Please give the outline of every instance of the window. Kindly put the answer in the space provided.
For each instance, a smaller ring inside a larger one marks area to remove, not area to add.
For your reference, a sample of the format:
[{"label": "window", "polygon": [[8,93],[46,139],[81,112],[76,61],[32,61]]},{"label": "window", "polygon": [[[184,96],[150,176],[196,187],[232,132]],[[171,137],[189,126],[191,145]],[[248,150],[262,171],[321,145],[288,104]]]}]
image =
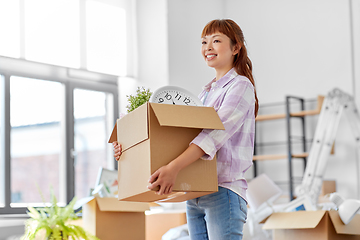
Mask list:
[{"label": "window", "polygon": [[25,10],[25,58],[30,60],[75,68],[80,68],[80,54],[79,15],[79,2],[74,0],[32,0],[30,1],[24,1],[25,5],[24,12]]},{"label": "window", "polygon": [[4,127],[5,125],[4,121],[5,121],[4,115],[5,109],[5,105],[3,100],[5,95],[4,88],[5,81],[4,80],[4,76],[0,74],[0,126],[0,208],[5,206],[5,194],[3,194],[5,191],[5,175],[6,171],[5,164],[5,131]]},{"label": "window", "polygon": [[17,58],[21,57],[20,56],[20,10],[19,1],[14,0],[10,1],[0,1],[0,9],[2,10],[0,16],[0,32],[2,33],[0,36],[0,55]]},{"label": "window", "polygon": [[132,0],[119,1],[105,0],[18,0],[0,1],[0,74],[0,214],[25,214],[27,205],[39,206],[43,203],[40,191],[48,201],[50,186],[61,204],[68,202],[75,196],[79,199],[88,196],[95,183],[99,167],[116,168],[116,162],[113,157],[112,145],[107,142],[118,115],[118,76],[127,76],[129,67],[128,56],[132,54],[131,40],[131,10],[135,6]]},{"label": "window", "polygon": [[57,82],[12,76],[10,79],[10,119],[11,129],[10,134],[11,158],[10,162],[11,170],[11,204],[14,206],[26,203],[42,203],[40,192],[45,196],[50,196],[50,187],[53,188],[55,195],[59,197],[59,186],[60,174],[64,174],[60,166],[62,148],[63,144],[62,133],[63,119],[64,99],[63,101],[64,91],[63,84]]},{"label": "window", "polygon": [[[89,197],[91,189],[95,187],[96,178],[100,167],[108,168],[112,169],[114,167],[113,163],[112,156],[107,155],[107,149],[109,146],[108,140],[110,135],[109,126],[109,120],[113,119],[112,111],[107,111],[107,109],[112,109],[113,98],[112,94],[102,92],[87,90],[76,88],[74,91],[74,117],[75,157],[74,161],[75,171],[75,195],[79,198]],[[114,124],[110,120],[112,128]]]},{"label": "window", "polygon": [[0,16],[0,55],[9,57],[18,58],[55,65],[82,69],[119,76],[125,76],[127,72],[128,49],[133,49],[127,46],[130,33],[127,27],[129,16],[125,13],[130,11],[134,4],[131,0],[123,1],[93,0],[12,0],[10,1],[0,1],[0,8],[2,12]]},{"label": "window", "polygon": [[100,72],[104,72],[116,75],[125,76],[127,64],[126,63],[127,50],[126,43],[126,17],[124,9],[118,7],[114,7],[97,1],[87,1],[86,11],[87,13],[86,23],[87,29],[86,41],[87,45],[87,65],[89,70]]},{"label": "window", "polygon": [[[112,155],[112,145],[107,142],[118,115],[117,76],[107,75],[91,72],[86,72],[82,79],[76,80],[68,77],[75,74],[77,70],[39,63],[19,61],[12,62],[11,67],[3,68],[11,64],[0,65],[0,72],[7,72],[1,80],[0,94],[1,112],[0,130],[1,136],[0,141],[2,150],[0,157],[1,168],[0,189],[0,214],[25,213],[27,205],[41,206],[43,202],[42,193],[45,200],[49,200],[49,194],[51,187],[60,203],[67,203],[75,196],[79,199],[89,196],[91,189],[95,187],[97,173],[102,166],[111,169],[116,169],[116,162]],[[0,57],[0,61],[6,63],[6,59]]]}]

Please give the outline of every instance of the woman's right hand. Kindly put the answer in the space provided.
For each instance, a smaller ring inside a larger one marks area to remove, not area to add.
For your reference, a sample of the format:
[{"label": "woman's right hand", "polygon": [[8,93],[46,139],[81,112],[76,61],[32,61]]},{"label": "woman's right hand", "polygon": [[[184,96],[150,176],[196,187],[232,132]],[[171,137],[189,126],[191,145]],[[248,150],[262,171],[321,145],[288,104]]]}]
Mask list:
[{"label": "woman's right hand", "polygon": [[113,141],[114,154],[115,160],[118,161],[119,161],[120,157],[122,153],[121,150],[122,152],[122,148],[120,143],[119,145],[117,141],[115,141],[114,143]]}]

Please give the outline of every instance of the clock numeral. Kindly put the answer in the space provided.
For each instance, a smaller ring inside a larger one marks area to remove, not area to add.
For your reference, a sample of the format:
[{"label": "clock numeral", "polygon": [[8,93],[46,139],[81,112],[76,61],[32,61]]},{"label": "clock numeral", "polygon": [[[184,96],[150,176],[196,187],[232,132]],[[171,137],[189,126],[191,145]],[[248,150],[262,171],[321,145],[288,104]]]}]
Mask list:
[{"label": "clock numeral", "polygon": [[180,100],[181,99],[181,95],[177,93],[175,97],[174,96],[175,99]]},{"label": "clock numeral", "polygon": [[183,101],[187,106],[190,102],[190,99],[186,97],[185,98]]},{"label": "clock numeral", "polygon": [[159,98],[158,103],[160,103],[164,102],[164,99],[163,98]]},{"label": "clock numeral", "polygon": [[166,98],[168,100],[169,100],[173,97],[168,93],[165,93],[167,94],[163,97]]}]

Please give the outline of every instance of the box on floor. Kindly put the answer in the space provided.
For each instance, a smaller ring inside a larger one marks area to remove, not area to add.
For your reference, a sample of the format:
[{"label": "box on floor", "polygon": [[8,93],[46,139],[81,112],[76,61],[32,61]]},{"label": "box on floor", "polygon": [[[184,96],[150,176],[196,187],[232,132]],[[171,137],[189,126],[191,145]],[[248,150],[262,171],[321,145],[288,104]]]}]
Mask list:
[{"label": "box on floor", "polygon": [[168,231],[173,228],[183,225],[187,223],[186,217],[186,213],[184,212],[175,212],[172,211],[168,212],[154,213],[146,215],[146,240],[161,240],[163,235]]},{"label": "box on floor", "polygon": [[83,211],[82,222],[84,229],[95,235],[100,239],[113,240],[117,239],[136,240],[145,240],[145,211],[150,209],[149,204],[145,203],[131,202],[126,202],[120,201],[116,198],[89,198],[89,201],[82,206]]},{"label": "box on floor", "polygon": [[180,202],[214,192],[216,192],[218,187],[216,163],[215,159],[208,161],[199,159],[179,172],[174,186],[172,194],[159,196],[147,188],[149,178],[156,170],[165,165],[182,153],[188,147],[190,142],[204,129],[225,129],[214,108],[208,107],[201,107],[148,103],[139,107],[122,118],[118,119],[113,131],[109,140],[110,143],[117,141],[122,145],[122,154],[118,163],[119,200],[139,202],[153,202],[161,200],[165,202]]},{"label": "box on floor", "polygon": [[337,211],[333,210],[329,211],[322,210],[320,211],[308,211],[286,212],[273,213],[266,221],[262,229],[273,230],[273,240],[304,240],[302,239],[311,240],[356,240],[360,239],[360,216],[358,213],[348,225],[343,224]]}]

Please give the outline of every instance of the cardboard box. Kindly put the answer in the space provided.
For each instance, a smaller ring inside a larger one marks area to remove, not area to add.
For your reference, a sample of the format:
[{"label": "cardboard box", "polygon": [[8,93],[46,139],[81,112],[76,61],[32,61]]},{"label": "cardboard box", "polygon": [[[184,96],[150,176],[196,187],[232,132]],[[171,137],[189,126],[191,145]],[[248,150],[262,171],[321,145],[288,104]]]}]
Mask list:
[{"label": "cardboard box", "polygon": [[145,211],[150,209],[149,204],[133,202],[122,202],[115,198],[90,198],[88,202],[82,206],[83,211],[82,222],[83,228],[96,236],[100,239],[113,240],[145,240]]},{"label": "cardboard box", "polygon": [[147,103],[136,109],[117,121],[109,141],[111,143],[117,140],[122,146],[122,154],[118,164],[119,200],[139,202],[152,202],[161,200],[168,202],[180,202],[214,192],[218,190],[216,162],[215,159],[209,161],[200,159],[191,164],[179,172],[173,190],[172,194],[159,196],[147,188],[149,179],[152,173],[161,167],[167,164],[183,152],[188,147],[190,142],[204,129],[224,129],[222,122],[214,109],[210,107],[200,107]]},{"label": "cardboard box", "polygon": [[330,211],[308,211],[286,212],[276,213],[272,214],[264,224],[263,229],[273,230],[273,240],[316,240],[356,240],[360,239],[360,230],[359,226],[360,222],[360,216],[358,213],[349,224],[345,225],[342,222],[337,211],[332,210]]},{"label": "cardboard box", "polygon": [[323,180],[321,191],[319,196],[322,197],[328,194],[336,192],[336,181],[334,180]]},{"label": "cardboard box", "polygon": [[161,240],[162,236],[168,231],[173,228],[183,225],[187,223],[186,217],[186,213],[184,212],[160,212],[162,213],[157,213],[146,215],[146,240]]}]

